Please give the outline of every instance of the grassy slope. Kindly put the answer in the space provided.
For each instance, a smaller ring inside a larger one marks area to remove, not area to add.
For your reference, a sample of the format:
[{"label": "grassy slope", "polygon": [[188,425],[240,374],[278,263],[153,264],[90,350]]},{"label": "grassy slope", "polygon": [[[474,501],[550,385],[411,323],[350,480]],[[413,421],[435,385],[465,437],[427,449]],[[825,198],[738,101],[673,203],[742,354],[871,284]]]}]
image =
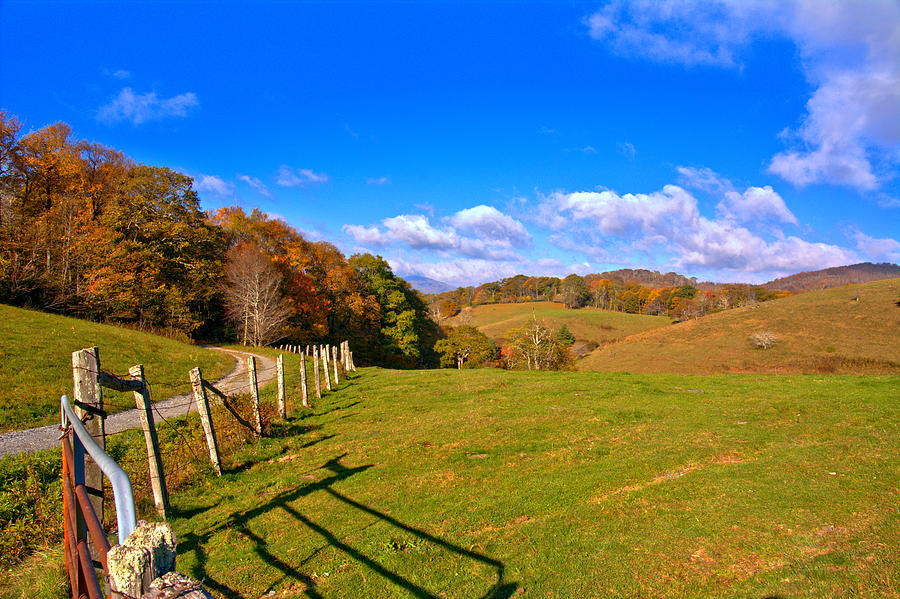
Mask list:
[{"label": "grassy slope", "polygon": [[900,403],[891,377],[731,377],[482,371],[397,372],[366,369],[350,385],[322,400],[311,415],[294,410],[293,430],[303,434],[265,441],[233,462],[234,473],[172,498],[181,516],[173,521],[179,536],[179,569],[201,579],[220,596],[333,597],[474,597],[496,590],[504,598],[520,588],[537,597],[649,596],[800,597],[843,596],[900,597],[900,520],[896,498],[900,479]]},{"label": "grassy slope", "polygon": [[[900,471],[900,400],[892,377],[631,375],[618,373],[547,373],[488,370],[398,372],[368,368],[303,414],[296,402],[297,357],[287,356],[290,420],[279,428],[284,436],[264,440],[226,458],[228,474],[172,495],[179,543],[178,569],[205,581],[206,587],[221,597],[471,597],[490,596],[579,597],[633,596],[654,597],[900,597]],[[43,596],[54,584],[47,573],[32,583],[29,572],[50,572],[54,552],[26,563],[6,581],[22,588],[0,588],[0,596]]]},{"label": "grassy slope", "polygon": [[[156,383],[154,397],[160,399],[190,390],[187,372],[195,366],[200,366],[207,377],[212,379],[229,371],[235,362],[230,356],[151,334],[55,315],[0,305],[0,432],[59,422],[59,397],[72,391],[71,352],[96,345],[100,347],[101,366],[105,372],[124,375],[133,364],[144,363],[146,375],[151,384]],[[133,398],[109,391],[110,401],[133,407]]]},{"label": "grassy slope", "polygon": [[[757,307],[730,310],[661,329],[644,332],[611,346],[600,348],[579,363],[580,369],[636,372],[640,373],[671,372],[706,374],[729,372],[800,373],[806,372],[881,373],[900,373],[900,308],[896,304],[900,296],[900,278],[846,286],[808,293],[763,303]],[[767,330],[777,334],[778,344],[769,350],[752,349],[748,339],[752,332]]]},{"label": "grassy slope", "polygon": [[495,340],[502,339],[509,329],[520,327],[534,316],[540,319],[546,319],[554,328],[565,324],[577,339],[603,345],[646,330],[668,325],[671,321],[667,317],[663,317],[629,314],[586,308],[575,310],[566,309],[563,304],[554,302],[535,302],[530,303],[482,305],[472,308],[470,312],[461,314],[448,321],[453,326],[464,324],[465,314],[471,314],[471,324]]}]

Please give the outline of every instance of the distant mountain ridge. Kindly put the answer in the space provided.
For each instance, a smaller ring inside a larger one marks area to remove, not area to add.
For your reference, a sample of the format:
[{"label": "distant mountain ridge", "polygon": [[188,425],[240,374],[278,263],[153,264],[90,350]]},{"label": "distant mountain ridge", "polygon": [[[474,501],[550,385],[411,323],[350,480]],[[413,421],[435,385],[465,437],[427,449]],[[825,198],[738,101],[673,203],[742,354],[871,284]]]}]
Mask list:
[{"label": "distant mountain ridge", "polygon": [[435,294],[455,289],[455,287],[447,283],[420,275],[409,275],[401,277],[410,284],[412,288],[425,294]]},{"label": "distant mountain ridge", "polygon": [[890,263],[876,263],[867,262],[800,273],[776,279],[762,285],[770,290],[789,291],[793,293],[829,288],[849,284],[856,284],[900,277],[900,266]]}]

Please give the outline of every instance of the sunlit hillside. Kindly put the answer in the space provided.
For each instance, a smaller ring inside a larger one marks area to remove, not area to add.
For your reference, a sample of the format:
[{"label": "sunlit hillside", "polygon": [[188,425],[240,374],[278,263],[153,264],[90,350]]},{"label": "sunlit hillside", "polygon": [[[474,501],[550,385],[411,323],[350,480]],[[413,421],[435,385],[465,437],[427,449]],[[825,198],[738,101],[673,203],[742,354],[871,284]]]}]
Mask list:
[{"label": "sunlit hillside", "polygon": [[[668,372],[703,374],[728,372],[797,373],[833,372],[838,373],[898,373],[900,367],[900,278],[838,287],[767,302],[751,307],[735,309],[635,335],[616,344],[600,348],[579,362],[579,369],[640,372],[645,373]],[[768,349],[756,349],[749,338],[757,332],[771,332],[776,338],[776,344]]]},{"label": "sunlit hillside", "polygon": [[503,340],[507,331],[514,328],[520,327],[532,318],[544,319],[550,327],[557,328],[565,324],[578,340],[577,346],[588,344],[592,347],[605,345],[644,331],[669,325],[671,321],[668,317],[630,314],[587,308],[574,310],[565,308],[561,302],[532,302],[524,303],[482,305],[467,309],[446,322],[453,326],[471,324],[499,343]]},{"label": "sunlit hillside", "polygon": [[[235,361],[228,355],[160,336],[134,330],[0,304],[0,428],[0,432],[59,422],[59,395],[72,393],[71,352],[87,347],[99,346],[102,370],[123,376],[133,364],[143,363],[150,386],[160,383],[150,391],[154,400],[190,390],[188,371],[198,365],[212,379],[229,372]],[[133,405],[133,400],[128,396],[123,403]],[[117,407],[109,404],[108,411],[117,411]]]}]

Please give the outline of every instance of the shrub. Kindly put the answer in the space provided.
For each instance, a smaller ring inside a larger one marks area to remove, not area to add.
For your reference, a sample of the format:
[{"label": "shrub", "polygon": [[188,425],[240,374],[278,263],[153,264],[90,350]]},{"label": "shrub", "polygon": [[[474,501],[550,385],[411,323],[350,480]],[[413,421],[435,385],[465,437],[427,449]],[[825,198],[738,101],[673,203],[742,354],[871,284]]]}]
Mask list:
[{"label": "shrub", "polygon": [[777,342],[777,338],[775,334],[770,331],[758,331],[750,335],[749,339],[754,348],[761,349],[768,349],[774,346]]}]

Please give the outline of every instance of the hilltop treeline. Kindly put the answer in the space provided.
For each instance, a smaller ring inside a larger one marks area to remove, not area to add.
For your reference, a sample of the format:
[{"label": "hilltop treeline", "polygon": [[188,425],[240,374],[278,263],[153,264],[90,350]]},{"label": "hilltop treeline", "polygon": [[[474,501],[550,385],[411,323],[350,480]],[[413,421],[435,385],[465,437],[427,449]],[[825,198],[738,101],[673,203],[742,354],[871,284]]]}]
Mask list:
[{"label": "hilltop treeline", "polygon": [[202,211],[191,178],[167,168],[138,164],[113,148],[74,139],[70,127],[60,122],[22,136],[16,118],[0,112],[0,301],[186,337],[218,340],[233,338],[252,344],[287,342],[300,344],[349,339],[361,360],[402,367],[436,363],[432,348],[441,331],[429,318],[426,303],[393,273],[385,260],[366,254],[348,258],[330,243],[309,241],[286,223],[255,210],[248,214],[236,206],[208,214]]},{"label": "hilltop treeline", "polygon": [[531,277],[520,275],[474,287],[466,287],[430,296],[432,315],[439,320],[455,315],[463,308],[482,304],[542,301],[558,301],[573,309],[589,306],[613,311],[669,316],[676,319],[696,318],[707,313],[769,300],[790,294],[768,289],[758,285],[698,283],[696,279],[673,273],[660,273],[656,271],[624,269],[616,271],[584,275],[573,274],[561,279],[556,277]]},{"label": "hilltop treeline", "polygon": [[784,290],[796,293],[818,289],[824,289],[843,285],[864,283],[881,280],[900,277],[900,266],[890,263],[881,263],[877,264],[869,262],[800,273],[773,280],[765,285],[768,289],[775,289]]}]

